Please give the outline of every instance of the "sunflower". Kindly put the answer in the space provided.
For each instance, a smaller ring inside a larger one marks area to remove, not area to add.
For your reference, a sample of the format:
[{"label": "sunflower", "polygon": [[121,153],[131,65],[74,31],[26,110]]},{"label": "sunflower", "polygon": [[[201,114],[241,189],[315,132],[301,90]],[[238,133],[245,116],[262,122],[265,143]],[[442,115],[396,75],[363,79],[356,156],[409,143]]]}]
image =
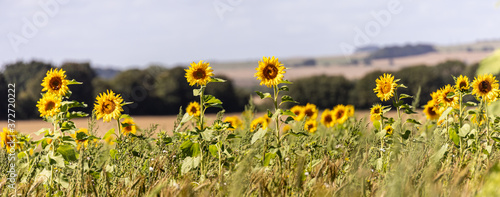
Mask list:
[{"label": "sunflower", "polygon": [[435,92],[433,92],[430,94],[433,101],[434,100],[437,104],[439,103],[439,99],[441,95],[442,94],[440,89],[436,90]]},{"label": "sunflower", "polygon": [[472,83],[472,89],[473,87],[472,93],[488,102],[496,101],[498,95],[499,89],[499,85],[497,79],[496,81],[496,77],[491,74],[484,74],[486,75],[477,76]]},{"label": "sunflower", "polygon": [[79,133],[85,133],[83,134],[87,135],[89,134],[87,129],[85,128],[81,128],[73,134],[70,134],[71,137],[76,141],[77,145],[77,150],[80,150],[83,144],[84,149],[85,148],[87,148],[88,144],[88,139],[82,139],[78,140],[77,137]]},{"label": "sunflower", "polygon": [[311,119],[307,121],[306,121],[304,126],[305,130],[311,133],[313,133],[317,131],[317,123],[315,119]]},{"label": "sunflower", "polygon": [[353,117],[354,115],[355,109],[353,105],[348,105],[344,106],[346,107],[346,112],[348,117]]},{"label": "sunflower", "polygon": [[460,75],[456,80],[455,89],[462,91],[466,91],[470,89],[470,85],[469,80],[467,76]]},{"label": "sunflower", "polygon": [[49,117],[57,115],[60,111],[60,109],[62,98],[59,96],[55,94],[49,92],[44,94],[42,98],[38,101],[36,107],[37,105],[38,110],[40,113],[40,117]]},{"label": "sunflower", "polygon": [[486,121],[487,117],[485,113],[484,114],[484,110],[482,113],[478,114],[479,113],[474,113],[471,118],[471,122],[476,124],[480,126],[484,124]]},{"label": "sunflower", "polygon": [[234,130],[241,126],[242,124],[242,122],[238,116],[229,116],[224,119],[224,122],[229,122],[233,128],[228,129],[230,130]]},{"label": "sunflower", "polygon": [[126,118],[125,120],[121,122],[121,132],[126,136],[130,133],[134,134],[135,136],[137,129],[136,123],[135,123],[132,118]]},{"label": "sunflower", "polygon": [[330,109],[325,109],[322,114],[320,122],[325,126],[329,128],[334,126],[335,122],[332,111],[328,110]]},{"label": "sunflower", "polygon": [[345,106],[341,104],[334,107],[332,112],[335,122],[339,124],[342,124],[347,120],[348,116],[346,109],[346,106]]},{"label": "sunflower", "polygon": [[297,105],[293,107],[289,110],[292,112],[297,116],[293,117],[296,121],[299,121],[303,119],[305,115],[304,110],[305,109],[304,106]]},{"label": "sunflower", "polygon": [[270,121],[266,114],[265,116],[257,118],[251,122],[251,132],[252,132],[258,129],[260,125],[264,130],[267,129],[268,125]]},{"label": "sunflower", "polygon": [[198,102],[190,102],[188,106],[186,107],[186,111],[189,115],[197,117],[200,116],[200,106]]},{"label": "sunflower", "polygon": [[381,115],[383,114],[383,108],[380,104],[376,104],[375,106],[374,104],[370,110],[370,120],[373,121],[377,121],[381,119]]},{"label": "sunflower", "polygon": [[120,94],[116,94],[111,90],[107,90],[107,93],[101,93],[98,97],[97,95],[96,102],[94,108],[96,115],[98,121],[102,117],[104,122],[108,122],[112,119],[117,119],[121,116],[123,101],[122,96],[121,98]]},{"label": "sunflower", "polygon": [[6,149],[6,150],[10,151],[10,149],[14,148],[17,150],[21,149],[20,143],[19,142],[16,137],[18,133],[17,131],[11,131],[9,128],[5,127],[4,126],[3,131],[0,132],[0,145],[1,147]]},{"label": "sunflower", "polygon": [[313,104],[307,103],[305,107],[304,108],[304,115],[305,115],[307,120],[314,119],[312,120],[316,120],[318,114],[318,110],[315,104]]},{"label": "sunflower", "polygon": [[449,107],[458,108],[458,100],[459,100],[458,96],[453,96],[452,98],[448,98],[448,94],[451,93],[455,93],[455,88],[452,86],[448,84],[439,91],[440,93],[438,97],[438,99],[439,103],[443,103],[446,107]]},{"label": "sunflower", "polygon": [[267,87],[276,86],[281,82],[282,82],[284,75],[282,74],[286,73],[285,69],[287,69],[279,62],[278,58],[272,57],[263,57],[262,61],[258,61],[259,65],[256,69],[257,71],[258,72],[254,74],[254,77],[257,77],[257,80],[261,80],[260,85],[265,84]]},{"label": "sunflower", "polygon": [[429,100],[425,106],[423,111],[425,115],[428,120],[437,120],[441,115],[441,111],[440,113],[439,107],[434,100]]},{"label": "sunflower", "polygon": [[47,71],[46,76],[43,80],[42,84],[41,84],[43,87],[42,91],[48,91],[48,93],[52,93],[57,95],[60,96],[65,96],[69,91],[68,85],[69,81],[69,80],[66,79],[65,71],[61,69],[60,70],[56,69],[49,69],[51,70]]},{"label": "sunflower", "polygon": [[392,135],[394,130],[391,125],[387,125],[384,129],[386,131],[386,135]]},{"label": "sunflower", "polygon": [[186,73],[185,76],[190,86],[194,86],[196,84],[200,86],[203,86],[207,84],[211,79],[211,77],[215,74],[211,73],[214,71],[209,67],[209,63],[202,60],[201,60],[197,63],[194,62],[190,64],[191,66],[187,69],[185,69]]},{"label": "sunflower", "polygon": [[373,89],[374,91],[381,100],[382,101],[386,101],[393,97],[395,91],[397,86],[396,82],[400,79],[394,80],[394,76],[385,73],[377,79],[376,80],[376,88]]}]

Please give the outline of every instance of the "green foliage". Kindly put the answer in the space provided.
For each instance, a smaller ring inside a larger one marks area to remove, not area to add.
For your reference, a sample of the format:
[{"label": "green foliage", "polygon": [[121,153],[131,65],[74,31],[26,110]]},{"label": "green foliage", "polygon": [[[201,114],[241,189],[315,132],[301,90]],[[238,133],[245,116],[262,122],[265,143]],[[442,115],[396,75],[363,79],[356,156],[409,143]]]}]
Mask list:
[{"label": "green foliage", "polygon": [[353,100],[349,96],[350,90],[353,88],[354,84],[342,76],[329,76],[321,75],[323,76],[318,76],[296,80],[293,84],[289,85],[290,89],[290,96],[294,98],[298,102],[302,104],[309,103],[307,102],[316,104],[320,108],[328,108],[335,105],[340,104],[351,104]]}]

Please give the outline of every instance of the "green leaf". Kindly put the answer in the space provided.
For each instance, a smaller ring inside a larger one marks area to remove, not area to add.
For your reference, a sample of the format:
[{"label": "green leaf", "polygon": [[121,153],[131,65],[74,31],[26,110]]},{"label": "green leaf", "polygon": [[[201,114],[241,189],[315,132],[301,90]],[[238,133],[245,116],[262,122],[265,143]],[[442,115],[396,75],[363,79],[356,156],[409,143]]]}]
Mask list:
[{"label": "green leaf", "polygon": [[180,149],[181,149],[183,153],[188,154],[189,154],[189,152],[193,143],[191,140],[187,140],[185,141],[180,145]]},{"label": "green leaf", "polygon": [[444,144],[436,153],[431,156],[431,158],[430,158],[433,163],[438,163],[443,157],[447,151],[448,145],[449,144]]},{"label": "green leaf", "polygon": [[212,95],[204,95],[204,101],[205,105],[213,106],[217,105],[221,105],[222,103],[221,101]]},{"label": "green leaf", "polygon": [[216,145],[210,145],[209,147],[209,151],[213,157],[218,158],[218,149]]},{"label": "green leaf", "polygon": [[407,94],[400,94],[400,99],[411,98],[412,98],[414,97]]},{"label": "green leaf", "polygon": [[174,132],[178,132],[179,130],[182,126],[193,118],[194,117],[188,114],[190,113],[185,113],[182,118],[179,124],[178,126],[177,124],[177,128],[175,128]]},{"label": "green leaf", "polygon": [[453,98],[455,96],[455,92],[450,92],[445,96],[448,98]]},{"label": "green leaf", "polygon": [[454,144],[458,146],[460,142],[460,140],[459,136],[458,136],[455,128],[449,128],[448,132],[449,134],[450,139],[454,142]]},{"label": "green leaf", "polygon": [[183,160],[181,168],[181,174],[184,174],[190,171],[190,170],[199,166],[201,159],[201,157],[187,157]]},{"label": "green leaf", "polygon": [[83,112],[77,111],[79,112],[70,112],[66,113],[67,120],[68,119],[79,118],[83,117],[87,117],[89,114]]},{"label": "green leaf", "polygon": [[406,122],[414,124],[420,125],[422,124],[418,121],[414,119],[407,119],[407,121]]},{"label": "green leaf", "polygon": [[281,99],[281,103],[291,102],[294,103],[299,103],[294,100],[293,99],[291,96],[287,95],[283,95]]},{"label": "green leaf", "polygon": [[292,117],[296,116],[296,114],[289,110],[284,110],[286,111],[281,111],[281,115],[289,116],[293,116]]},{"label": "green leaf", "polygon": [[270,119],[273,115],[273,114],[268,108],[267,110],[267,115]]},{"label": "green leaf", "polygon": [[213,78],[215,77],[211,78],[210,82],[226,82],[226,80],[218,78]]},{"label": "green leaf", "polygon": [[465,138],[469,133],[471,129],[470,125],[468,124],[464,124],[460,130],[459,134],[458,135],[463,138]]},{"label": "green leaf", "polygon": [[200,144],[198,143],[193,143],[191,147],[191,154],[192,152],[191,156],[196,157],[200,155],[201,154],[200,149]]},{"label": "green leaf", "polygon": [[228,140],[231,139],[240,138],[242,137],[238,135],[231,133],[233,134],[229,134],[226,139]]},{"label": "green leaf", "polygon": [[119,119],[132,119],[132,117],[127,114],[122,114]]},{"label": "green leaf", "polygon": [[69,83],[66,85],[80,84],[84,84],[82,82],[78,82],[74,79],[71,80],[67,82]]},{"label": "green leaf", "polygon": [[76,135],[76,140],[87,140],[89,137],[86,133],[82,132],[78,132]]},{"label": "green leaf", "polygon": [[200,96],[202,91],[202,88],[198,89],[193,89],[193,94],[196,98],[196,96]]},{"label": "green leaf", "polygon": [[114,134],[115,134],[115,129],[113,128],[109,130],[108,129],[108,133],[107,131],[106,133],[103,137],[103,139],[105,139],[109,137]]},{"label": "green leaf", "polygon": [[469,101],[464,104],[469,107],[476,106],[477,106],[477,103]]},{"label": "green leaf", "polygon": [[452,110],[454,108],[448,107],[442,114],[438,120],[439,123],[441,121],[447,119],[448,115]]},{"label": "green leaf", "polygon": [[255,91],[260,97],[262,99],[268,98],[272,98],[271,94],[269,93],[263,93],[259,91]]},{"label": "green leaf", "polygon": [[279,83],[282,84],[291,84],[293,83],[287,80],[283,80]]},{"label": "green leaf", "polygon": [[206,141],[212,141],[214,134],[214,130],[212,129],[208,129],[210,128],[206,129],[202,132],[201,131],[202,138]]},{"label": "green leaf", "polygon": [[88,107],[87,106],[85,103],[81,103],[77,101],[73,101],[75,100],[71,101],[65,101],[61,102],[61,111],[63,112],[67,112],[69,109],[77,107],[84,108]]},{"label": "green leaf", "polygon": [[253,144],[258,140],[265,136],[267,132],[267,129],[259,128],[260,129],[256,132],[255,133],[252,137],[251,142],[251,144]]},{"label": "green leaf", "polygon": [[403,139],[407,140],[409,137],[411,133],[411,131],[410,130],[406,130],[404,134],[400,134]]},{"label": "green leaf", "polygon": [[75,161],[77,160],[76,156],[76,152],[74,147],[72,145],[66,144],[62,144],[64,145],[59,145],[58,149],[57,147],[57,152],[61,154],[65,160],[69,162],[70,161]]},{"label": "green leaf", "polygon": [[48,134],[50,129],[48,128],[43,128],[34,133],[38,136],[41,134],[45,134],[44,135]]},{"label": "green leaf", "polygon": [[289,123],[296,120],[292,117],[290,116],[288,117],[287,118],[284,122],[284,123],[289,124],[291,124]]},{"label": "green leaf", "polygon": [[289,91],[289,90],[288,86],[285,85],[280,88],[279,87],[279,91]]},{"label": "green leaf", "polygon": [[263,166],[268,166],[271,160],[272,158],[273,160],[276,156],[276,154],[274,153],[269,153],[271,152],[267,153],[266,152],[263,164]]},{"label": "green leaf", "polygon": [[74,123],[75,122],[69,121],[64,121],[66,122],[62,122],[62,124],[60,124],[61,131],[65,131],[69,130],[76,129],[76,127]]},{"label": "green leaf", "polygon": [[115,149],[111,149],[109,153],[111,158],[113,159],[117,159],[117,155],[118,151]]},{"label": "green leaf", "polygon": [[500,138],[498,137],[491,137],[494,141],[499,142],[500,142]]},{"label": "green leaf", "polygon": [[65,165],[64,160],[65,160],[62,155],[54,155],[52,151],[51,153],[48,154],[47,157],[50,165],[54,165],[58,167],[65,168]]}]

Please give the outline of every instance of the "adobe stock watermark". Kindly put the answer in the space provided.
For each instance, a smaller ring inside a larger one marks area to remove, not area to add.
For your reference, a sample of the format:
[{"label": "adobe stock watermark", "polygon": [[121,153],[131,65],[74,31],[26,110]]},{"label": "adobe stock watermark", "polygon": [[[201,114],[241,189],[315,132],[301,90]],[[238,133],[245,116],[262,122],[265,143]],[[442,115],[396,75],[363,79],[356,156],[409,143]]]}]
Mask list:
[{"label": "adobe stock watermark", "polygon": [[224,16],[227,12],[231,12],[238,6],[242,4],[244,0],[217,0],[213,1],[213,6],[220,20],[222,21],[224,20]]},{"label": "adobe stock watermark", "polygon": [[357,47],[365,46],[371,44],[373,38],[381,34],[383,28],[389,26],[393,18],[393,16],[397,15],[403,11],[403,6],[400,0],[389,0],[387,3],[385,8],[377,11],[371,11],[370,14],[372,18],[371,20],[365,23],[363,27],[354,26],[354,36],[351,42],[341,42],[339,45],[340,48],[344,57],[350,60],[349,55],[353,53]]},{"label": "adobe stock watermark", "polygon": [[30,39],[33,39],[38,33],[41,29],[48,25],[50,18],[53,18],[59,13],[61,5],[67,4],[70,0],[39,0],[38,3],[40,10],[36,11],[30,18],[23,17],[22,20],[23,24],[18,32],[11,32],[13,31],[8,32],[7,37],[12,48],[16,53],[19,52],[20,46],[28,44]]}]

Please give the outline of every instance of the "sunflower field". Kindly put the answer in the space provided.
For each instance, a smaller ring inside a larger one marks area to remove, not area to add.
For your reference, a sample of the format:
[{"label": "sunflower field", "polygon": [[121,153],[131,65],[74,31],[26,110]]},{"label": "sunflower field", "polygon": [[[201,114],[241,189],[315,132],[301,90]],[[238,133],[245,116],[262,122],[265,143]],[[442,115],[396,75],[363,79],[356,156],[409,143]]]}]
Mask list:
[{"label": "sunflower field", "polygon": [[[52,128],[42,128],[33,134],[24,134],[10,127],[1,130],[0,153],[0,195],[5,196],[477,196],[500,196],[500,166],[499,162],[500,116],[489,111],[489,105],[500,98],[500,88],[495,76],[487,73],[470,79],[465,76],[451,76],[455,82],[434,91],[422,111],[418,105],[419,97],[402,93],[406,86],[391,74],[383,74],[373,81],[373,92],[381,101],[373,104],[366,118],[356,115],[355,106],[339,104],[328,109],[319,109],[314,103],[297,103],[288,93],[292,82],[285,79],[286,68],[276,57],[264,57],[258,63],[254,76],[267,91],[255,93],[262,99],[272,103],[272,107],[264,113],[257,113],[252,103],[239,116],[225,116],[224,105],[219,99],[206,93],[206,88],[214,83],[225,83],[223,79],[215,78],[209,63],[204,61],[194,62],[185,71],[186,83],[194,87],[193,94],[195,98],[185,109],[180,108],[174,128],[167,130],[158,129],[158,125],[136,125],[133,117],[124,113],[123,106],[132,104],[110,89],[99,94],[92,105],[69,99],[72,94],[71,87],[86,85],[67,77],[63,69],[50,69],[42,82],[42,97],[35,106],[44,121],[51,123]],[[100,120],[115,127],[107,131],[101,131],[95,124]],[[220,109],[215,119],[208,119],[205,113],[208,108]],[[75,125],[74,118],[88,118],[88,125]],[[93,109],[89,114],[76,109]],[[389,100],[393,105],[381,105]]]}]

